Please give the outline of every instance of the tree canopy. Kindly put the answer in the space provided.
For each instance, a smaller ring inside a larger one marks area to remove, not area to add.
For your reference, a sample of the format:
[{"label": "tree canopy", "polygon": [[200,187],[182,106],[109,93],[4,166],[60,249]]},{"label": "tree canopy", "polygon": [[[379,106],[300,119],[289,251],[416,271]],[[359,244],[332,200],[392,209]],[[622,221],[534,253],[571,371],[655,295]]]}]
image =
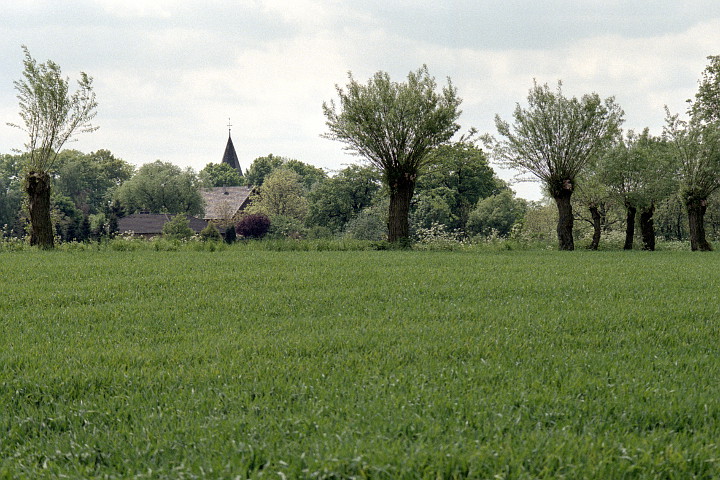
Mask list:
[{"label": "tree canopy", "polygon": [[204,207],[202,198],[199,192],[198,180],[194,172],[189,168],[184,170],[177,166],[170,163],[158,160],[141,166],[135,175],[124,183],[117,189],[115,197],[122,205],[128,213],[143,211],[154,213],[183,213],[194,215],[201,213]]},{"label": "tree canopy", "polygon": [[340,141],[346,145],[346,149],[363,157],[382,171],[384,181],[389,188],[390,200],[388,224],[390,241],[398,241],[409,237],[409,208],[417,179],[431,149],[448,142],[460,127],[456,122],[460,114],[459,106],[461,101],[451,81],[439,92],[434,78],[430,76],[427,67],[423,67],[414,72],[410,72],[405,83],[392,82],[387,72],[378,72],[365,84],[359,83],[349,73],[349,83],[344,87],[336,86],[339,106],[333,101],[323,103],[323,110],[329,131],[324,138]]},{"label": "tree canopy", "polygon": [[327,179],[320,183],[308,194],[309,206],[309,212],[308,223],[325,227],[336,233],[342,230],[349,221],[365,208],[371,205],[381,186],[380,175],[376,168],[372,166],[364,166],[352,165],[341,170],[334,176]]},{"label": "tree canopy", "polygon": [[496,126],[503,140],[496,144],[495,155],[502,164],[528,172],[538,178],[557,203],[559,215],[558,226],[558,237],[560,250],[574,250],[572,233],[573,219],[570,201],[577,177],[590,162],[618,135],[624,114],[612,97],[602,100],[596,93],[583,95],[580,99],[566,97],[562,91],[562,85],[559,81],[555,92],[546,85],[534,84],[527,97],[528,107],[523,109],[518,103],[513,113],[514,121],[512,125],[496,115]]},{"label": "tree canopy", "polygon": [[306,190],[310,190],[313,186],[327,177],[326,173],[322,169],[295,159],[269,154],[267,156],[259,157],[255,159],[246,172],[246,180],[248,184],[259,188],[264,182],[266,177],[276,170],[282,168],[291,170],[298,174],[301,182]]},{"label": "tree canopy", "polygon": [[198,174],[199,181],[202,188],[240,186],[245,183],[243,178],[238,171],[227,163],[208,163]]},{"label": "tree canopy", "polygon": [[261,213],[267,215],[273,221],[279,216],[292,218],[300,221],[304,220],[308,212],[308,202],[304,195],[304,189],[300,176],[295,171],[285,168],[281,168],[272,172],[265,180],[263,184],[251,198],[251,206],[247,209],[248,213]]},{"label": "tree canopy", "polygon": [[427,163],[417,182],[411,217],[415,227],[419,226],[427,228],[433,223],[442,223],[450,230],[464,230],[471,210],[475,207],[479,200],[498,193],[502,189],[484,152],[471,141],[464,140],[440,146],[428,153]]},{"label": "tree canopy", "polygon": [[69,79],[63,77],[59,65],[50,60],[40,64],[31,56],[27,47],[23,46],[24,58],[23,79],[14,82],[20,109],[21,124],[8,124],[26,132],[28,139],[25,145],[27,167],[24,182],[24,188],[28,196],[28,207],[31,223],[31,233],[30,244],[52,249],[54,242],[50,212],[51,208],[50,197],[51,187],[49,173],[63,145],[76,133],[91,132],[97,129],[90,123],[96,114],[97,101],[92,86],[92,78],[81,71],[77,90],[71,94],[69,87]]}]

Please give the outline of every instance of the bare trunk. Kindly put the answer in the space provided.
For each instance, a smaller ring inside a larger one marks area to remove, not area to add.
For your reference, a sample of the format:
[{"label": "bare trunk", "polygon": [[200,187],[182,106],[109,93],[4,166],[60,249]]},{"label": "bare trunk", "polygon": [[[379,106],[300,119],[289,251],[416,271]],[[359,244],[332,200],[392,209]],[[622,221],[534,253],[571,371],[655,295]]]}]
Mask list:
[{"label": "bare trunk", "polygon": [[640,218],[640,226],[643,246],[642,250],[655,251],[655,233],[653,216],[655,207],[654,203],[651,203],[649,207],[641,211]]},{"label": "bare trunk", "polygon": [[591,214],[593,227],[594,231],[592,241],[588,249],[594,250],[598,250],[599,243],[601,236],[601,223],[602,217],[600,213],[599,209],[597,205],[593,203],[589,205],[589,210]]},{"label": "bare trunk", "polygon": [[573,229],[573,218],[571,201],[572,189],[565,189],[560,191],[554,199],[557,205],[559,214],[558,221],[557,230],[559,246],[559,250],[574,250]]},{"label": "bare trunk", "polygon": [[50,199],[51,188],[49,175],[44,172],[38,172],[30,171],[25,178],[25,189],[28,196],[28,204],[31,226],[30,244],[35,245],[45,249],[52,249],[54,246],[52,223],[50,215],[51,208]]},{"label": "bare trunk", "polygon": [[390,187],[390,201],[388,221],[388,241],[392,243],[409,241],[409,216],[410,202],[414,192],[415,184],[415,175],[404,174],[395,178],[388,182]]},{"label": "bare trunk", "polygon": [[689,233],[692,251],[711,251],[712,247],[706,238],[704,223],[704,217],[707,207],[707,203],[706,199],[693,199],[686,201],[686,206],[688,214],[689,226]]},{"label": "bare trunk", "polygon": [[626,233],[624,246],[624,250],[633,250],[634,237],[635,225],[636,211],[637,211],[636,207],[626,204]]}]

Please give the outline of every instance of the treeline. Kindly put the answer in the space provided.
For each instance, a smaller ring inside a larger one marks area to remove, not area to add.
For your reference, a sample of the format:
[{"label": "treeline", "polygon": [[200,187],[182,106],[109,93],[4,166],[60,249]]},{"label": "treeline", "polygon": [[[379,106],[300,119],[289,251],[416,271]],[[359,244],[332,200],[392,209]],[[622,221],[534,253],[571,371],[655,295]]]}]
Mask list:
[{"label": "treeline", "polygon": [[[379,171],[372,166],[352,165],[332,173],[298,160],[272,155],[256,158],[242,176],[228,165],[211,163],[198,172],[159,160],[136,168],[106,150],[85,154],[75,150],[65,150],[59,154],[50,175],[52,182],[52,218],[56,236],[63,241],[83,241],[117,233],[117,219],[125,215],[141,212],[201,215],[204,209],[200,188],[251,185],[255,189],[246,213],[262,213],[271,220],[270,234],[277,237],[314,238],[345,236],[357,239],[383,240],[387,237],[388,194]],[[414,234],[438,225],[444,230],[462,237],[481,235],[509,235],[514,225],[521,224],[528,205],[526,201],[517,198],[507,185],[495,175],[484,152],[472,143],[460,142],[435,148],[423,176],[419,179],[411,210],[411,226]],[[28,213],[22,187],[23,155],[0,155],[0,222],[6,236],[24,237],[28,230]]]},{"label": "treeline", "polygon": [[[85,241],[117,233],[117,218],[137,212],[203,214],[201,188],[248,185],[256,186],[250,213],[263,213],[271,219],[270,235],[274,237],[312,238],[339,237],[381,241],[387,238],[388,195],[379,171],[368,165],[351,165],[330,174],[305,162],[270,154],[254,160],[243,176],[226,164],[210,163],[198,172],[158,160],[136,168],[105,149],[87,154],[74,150],[61,151],[52,174],[52,215],[56,236],[63,241]],[[456,240],[512,238],[521,241],[549,243],[556,239],[557,208],[551,201],[529,202],[516,196],[506,183],[496,176],[484,151],[470,142],[457,142],[432,150],[430,163],[419,180],[412,202],[410,220],[413,240],[427,239],[433,235]],[[657,164],[672,164],[667,143],[644,132],[639,135],[631,134],[608,150],[602,161],[586,172],[573,198],[576,240],[592,248],[595,229],[599,228],[604,238],[615,247],[631,248],[647,244],[647,223],[650,211],[657,237],[667,241],[689,239],[687,212],[678,191],[678,178],[657,168]],[[22,237],[27,236],[28,218],[21,182],[22,155],[0,155],[0,226],[5,236]],[[707,235],[712,239],[720,238],[720,205],[715,194],[707,201]],[[631,173],[639,177],[644,169],[658,173],[652,182],[628,181]]]}]

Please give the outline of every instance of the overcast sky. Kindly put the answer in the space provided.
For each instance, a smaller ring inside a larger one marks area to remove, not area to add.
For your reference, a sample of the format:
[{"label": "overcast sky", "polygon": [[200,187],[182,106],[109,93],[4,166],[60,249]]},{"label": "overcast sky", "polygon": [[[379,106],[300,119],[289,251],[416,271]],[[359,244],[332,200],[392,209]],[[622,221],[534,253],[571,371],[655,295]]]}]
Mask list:
[{"label": "overcast sky", "polygon": [[[95,122],[101,129],[67,146],[88,152],[103,148],[136,165],[159,159],[198,170],[222,158],[231,118],[233,141],[243,168],[247,168],[254,158],[271,153],[294,158],[332,171],[362,160],[344,152],[341,144],[319,137],[325,130],[322,102],[335,98],[335,84],[345,85],[349,71],[362,82],[381,69],[398,81],[425,63],[441,85],[450,76],[463,99],[462,132],[473,126],[483,133],[495,134],[494,115],[509,119],[516,102],[523,104],[534,79],[554,85],[560,79],[568,96],[596,92],[604,97],[613,95],[626,112],[625,129],[649,127],[653,133],[661,134],[665,105],[678,112],[685,111],[685,100],[693,96],[708,55],[720,54],[720,3],[716,0],[527,0],[266,0],[105,0],[25,0],[3,3],[0,18],[0,154],[23,146],[25,134],[4,124],[19,121],[13,81],[21,78],[23,43],[38,61],[54,60],[73,81],[82,70],[94,77],[99,106]],[[540,195],[537,184],[518,184],[513,187],[522,197],[537,199]],[[511,179],[514,173],[495,169],[504,178]]]}]

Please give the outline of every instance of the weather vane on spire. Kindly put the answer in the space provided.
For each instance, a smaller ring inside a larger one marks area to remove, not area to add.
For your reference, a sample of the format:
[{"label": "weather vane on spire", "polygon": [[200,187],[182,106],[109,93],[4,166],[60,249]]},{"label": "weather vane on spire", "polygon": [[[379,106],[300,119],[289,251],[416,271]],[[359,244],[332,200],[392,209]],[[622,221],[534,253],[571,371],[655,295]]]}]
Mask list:
[{"label": "weather vane on spire", "polygon": [[228,118],[228,132],[230,136],[230,134],[231,128],[232,126],[230,122],[230,118]]}]

